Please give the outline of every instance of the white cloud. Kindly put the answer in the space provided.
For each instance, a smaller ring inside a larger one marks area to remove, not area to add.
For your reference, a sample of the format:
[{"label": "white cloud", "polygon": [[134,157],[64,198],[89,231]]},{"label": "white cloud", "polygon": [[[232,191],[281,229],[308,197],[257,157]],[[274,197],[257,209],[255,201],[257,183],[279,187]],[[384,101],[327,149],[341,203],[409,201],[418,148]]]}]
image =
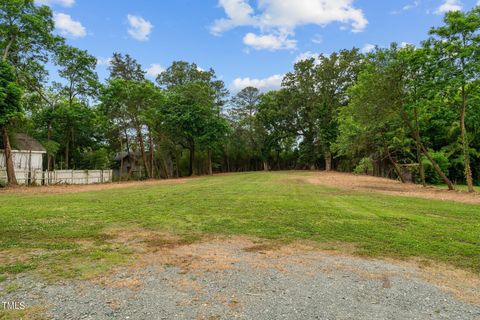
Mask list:
[{"label": "white cloud", "polygon": [[130,28],[128,30],[129,35],[135,39],[141,41],[147,41],[149,38],[150,33],[153,28],[153,26],[150,21],[148,21],[143,18],[139,16],[131,15],[129,14],[127,17]]},{"label": "white cloud", "polygon": [[374,49],[375,51],[376,46],[373,44],[368,43],[366,44],[365,44],[363,48],[361,50],[362,53],[369,53],[373,51]]},{"label": "white cloud", "polygon": [[284,76],[285,75],[274,75],[267,78],[263,79],[239,78],[235,79],[230,86],[230,88],[233,93],[237,93],[247,87],[254,87],[259,89],[260,91],[265,92],[274,90],[278,90],[281,86]]},{"label": "white cloud", "polygon": [[463,10],[463,8],[462,3],[458,0],[445,0],[443,4],[439,7],[437,9],[434,14],[441,15],[451,11],[459,11]]},{"label": "white cloud", "polygon": [[159,64],[151,64],[149,68],[146,71],[147,76],[152,77],[150,78],[155,78],[161,73],[166,70]]},{"label": "white cloud", "polygon": [[112,59],[113,58],[107,58],[97,57],[97,66],[110,66]]},{"label": "white cloud", "polygon": [[296,0],[258,0],[256,10],[250,5],[249,0],[219,0],[219,6],[223,8],[227,17],[222,19],[216,20],[211,27],[211,31],[215,36],[234,28],[244,26],[254,27],[260,30],[262,34],[271,37],[272,34],[278,37],[282,37],[291,41],[287,36],[293,36],[297,27],[305,25],[317,25],[322,27],[335,22],[341,23],[345,25],[349,25],[353,32],[360,32],[364,30],[368,23],[363,13],[363,11],[353,6],[354,0],[304,0],[300,1]]},{"label": "white cloud", "polygon": [[252,25],[256,24],[256,20],[253,16],[254,12],[253,8],[244,0],[219,0],[219,6],[223,7],[226,14],[227,14],[228,18],[220,19],[214,22],[213,26],[211,28],[211,32],[216,35],[219,35],[225,31],[240,26]]},{"label": "white cloud", "polygon": [[317,34],[312,38],[312,40],[311,41],[316,44],[320,44],[323,43],[323,37],[321,35]]},{"label": "white cloud", "polygon": [[297,56],[294,61],[294,63],[297,63],[301,61],[308,60],[313,58],[317,59],[318,58],[320,54],[318,53],[316,53],[309,51],[302,53]]},{"label": "white cloud", "polygon": [[75,4],[75,0],[35,0],[35,3],[41,5],[46,5],[50,6],[55,5],[62,5],[60,6],[70,7],[74,5]]},{"label": "white cloud", "polygon": [[69,36],[75,38],[79,38],[87,36],[86,28],[78,21],[73,20],[71,16],[67,14],[61,13],[54,13],[54,19],[56,28],[60,30],[61,34],[64,36]]},{"label": "white cloud", "polygon": [[243,39],[244,44],[248,46],[252,47],[257,50],[271,50],[271,51],[287,49],[296,49],[296,41],[292,39],[289,39],[288,35],[276,35],[272,34],[264,35],[257,35],[253,33],[247,33]]},{"label": "white cloud", "polygon": [[420,6],[421,2],[420,0],[416,0],[414,1],[404,6],[403,6],[401,10],[396,10],[391,13],[393,14],[401,14],[403,12],[409,11],[416,8]]}]

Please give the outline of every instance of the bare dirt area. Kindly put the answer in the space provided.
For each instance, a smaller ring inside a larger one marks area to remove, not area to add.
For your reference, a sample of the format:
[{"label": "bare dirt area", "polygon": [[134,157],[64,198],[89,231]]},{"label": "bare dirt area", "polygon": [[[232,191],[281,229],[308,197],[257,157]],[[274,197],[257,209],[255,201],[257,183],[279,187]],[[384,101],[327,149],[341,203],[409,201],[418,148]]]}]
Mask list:
[{"label": "bare dirt area", "polygon": [[36,186],[38,187],[30,186],[31,187],[23,186],[0,189],[0,194],[52,194],[75,193],[96,191],[105,190],[120,189],[136,187],[140,187],[175,184],[185,183],[193,178],[180,178],[182,179],[158,180],[128,181],[102,184],[80,185],[67,185],[63,184],[47,186]]},{"label": "bare dirt area", "polygon": [[459,191],[451,191],[433,187],[424,187],[410,183],[404,184],[399,181],[376,177],[334,172],[312,172],[311,174],[294,176],[290,178],[308,183],[346,190],[379,193],[390,195],[414,197],[439,200],[460,202],[474,204],[480,204],[480,193],[475,193],[471,194],[467,192]]},{"label": "bare dirt area", "polygon": [[189,243],[177,236],[136,229],[125,231],[111,230],[109,235],[119,235],[110,241],[125,244],[135,251],[134,263],[130,266],[119,268],[100,277],[86,281],[67,281],[54,285],[33,281],[31,276],[20,276],[8,284],[17,284],[20,289],[1,298],[7,301],[24,301],[28,306],[45,308],[46,319],[299,319],[480,319],[480,279],[477,275],[424,261],[401,261],[358,258],[347,253],[355,247],[337,243],[323,244],[300,242],[285,244],[241,237],[212,237]]}]

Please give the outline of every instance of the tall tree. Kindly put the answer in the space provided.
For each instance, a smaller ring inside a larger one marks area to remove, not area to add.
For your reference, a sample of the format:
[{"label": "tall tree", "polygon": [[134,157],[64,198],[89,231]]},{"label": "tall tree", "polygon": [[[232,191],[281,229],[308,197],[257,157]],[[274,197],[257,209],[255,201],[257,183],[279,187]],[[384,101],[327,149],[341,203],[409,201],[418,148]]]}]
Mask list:
[{"label": "tall tree", "polygon": [[444,26],[432,29],[430,33],[432,37],[425,44],[431,49],[431,53],[437,63],[437,75],[441,90],[449,101],[459,111],[460,133],[460,138],[462,149],[464,165],[464,172],[469,192],[474,192],[470,156],[469,137],[466,125],[466,119],[470,108],[474,107],[471,102],[471,96],[479,90],[480,62],[480,55],[478,49],[480,45],[480,7],[477,7],[468,12],[454,11],[446,14],[444,20]]},{"label": "tall tree", "polygon": [[21,105],[22,89],[18,86],[14,72],[13,67],[4,61],[0,61],[0,132],[2,136],[7,175],[7,185],[16,185],[17,181],[15,175],[12,157],[12,153],[8,133],[7,127],[12,119],[16,117],[22,110]]},{"label": "tall tree", "polygon": [[60,84],[62,93],[65,95],[70,106],[73,106],[75,99],[81,99],[83,100],[96,96],[100,85],[99,82],[98,75],[96,72],[97,59],[86,51],[65,45],[61,45],[56,51],[55,63],[59,66],[58,74],[67,81],[64,86]]},{"label": "tall tree", "polygon": [[258,132],[256,132],[256,116],[261,98],[260,92],[257,88],[251,87],[246,87],[234,96],[230,102],[231,106],[229,110],[229,116],[232,122],[233,128],[236,132],[236,136],[244,141],[245,148],[243,151],[246,157],[250,158],[249,161],[257,162],[260,157],[261,141],[260,142]]},{"label": "tall tree", "polygon": [[[53,36],[54,23],[51,10],[46,6],[36,6],[33,0],[9,0],[0,2],[0,49],[2,62],[12,65],[17,76],[17,81],[30,90],[37,90],[46,73],[43,67],[43,63],[47,62],[49,52],[62,40],[58,37]],[[7,127],[3,126],[2,130],[5,141],[5,151],[8,155],[11,153]],[[7,168],[13,168],[13,163],[11,157],[7,157]],[[9,184],[16,184],[16,180],[12,180]],[[14,172],[9,175],[13,178]]]},{"label": "tall tree", "polygon": [[[128,54],[124,55],[115,52],[110,62],[110,71],[109,84],[105,92],[107,96],[103,100],[104,104],[110,114],[115,116],[117,123],[120,127],[125,139],[128,158],[132,159],[130,136],[129,132],[133,129],[135,132],[134,136],[140,148],[141,155],[147,177],[153,177],[152,170],[150,167],[146,152],[144,134],[145,123],[142,122],[140,115],[148,106],[151,91],[154,90],[153,84],[145,80],[145,72],[137,61]],[[142,97],[142,92],[148,94]]]},{"label": "tall tree", "polygon": [[254,127],[255,125],[256,138],[260,147],[262,159],[264,164],[263,168],[265,171],[269,169],[268,164],[269,157],[272,151],[276,151],[277,155],[277,168],[280,168],[279,157],[280,152],[285,149],[291,149],[295,145],[298,139],[296,128],[292,128],[292,123],[294,123],[296,115],[292,110],[292,106],[288,102],[290,94],[287,90],[283,89],[278,91],[272,91],[262,95],[258,107],[258,111],[255,117]]},{"label": "tall tree", "polygon": [[291,125],[293,129],[297,131],[297,135],[301,137],[299,148],[300,153],[299,158],[300,165],[304,168],[315,169],[318,167],[318,161],[320,157],[319,130],[320,126],[319,119],[319,111],[323,105],[318,94],[318,83],[315,69],[317,60],[313,58],[307,60],[303,60],[295,64],[293,72],[287,73],[283,81],[282,85],[289,97],[288,101],[291,106],[290,110],[294,113],[294,120]]},{"label": "tall tree", "polygon": [[123,134],[126,141],[127,152],[130,157],[130,142],[129,133],[130,129],[134,130],[136,140],[140,148],[140,151],[147,178],[153,178],[151,164],[147,158],[144,132],[146,124],[142,116],[152,105],[156,103],[157,91],[152,82],[146,81],[138,81],[119,79],[114,79],[109,81],[108,85],[104,88],[101,99],[102,103],[102,109],[115,123]]},{"label": "tall tree", "polygon": [[[86,51],[82,50],[66,45],[62,45],[55,49],[55,63],[59,68],[58,73],[66,82],[57,84],[60,95],[65,97],[69,108],[73,108],[81,103],[85,104],[88,103],[88,99],[96,96],[100,85],[95,69],[98,60]],[[76,140],[75,126],[70,126],[66,129],[64,142],[65,144],[65,156],[64,158],[66,170],[70,167],[70,153],[74,148],[73,144]]]},{"label": "tall tree", "polygon": [[349,98],[346,90],[355,83],[358,74],[361,69],[363,57],[356,48],[351,50],[342,50],[338,53],[334,53],[328,56],[320,55],[316,67],[316,76],[318,88],[318,94],[321,101],[319,112],[319,141],[324,152],[325,162],[325,170],[329,171],[334,169],[333,164],[332,145],[335,141],[338,134],[338,115],[341,107],[348,104]]},{"label": "tall tree", "polygon": [[131,81],[143,81],[145,78],[145,72],[142,68],[142,66],[138,63],[136,59],[132,58],[129,54],[123,55],[119,53],[114,53],[111,59],[109,68],[110,72],[110,79],[121,79]]},{"label": "tall tree", "polygon": [[[157,83],[165,90],[170,93],[168,107],[165,109],[170,111],[165,114],[165,120],[170,131],[178,133],[169,136],[174,136],[178,134],[182,138],[180,143],[184,148],[188,149],[190,154],[189,169],[189,175],[194,174],[194,168],[195,154],[199,143],[198,139],[202,136],[206,135],[208,131],[208,127],[207,123],[212,120],[212,117],[220,117],[225,100],[228,93],[223,82],[217,79],[214,70],[211,69],[207,71],[201,69],[194,63],[190,63],[182,61],[176,61],[165,71],[160,74],[157,78]],[[218,128],[215,125],[212,130]],[[206,150],[210,153],[212,150]]]}]

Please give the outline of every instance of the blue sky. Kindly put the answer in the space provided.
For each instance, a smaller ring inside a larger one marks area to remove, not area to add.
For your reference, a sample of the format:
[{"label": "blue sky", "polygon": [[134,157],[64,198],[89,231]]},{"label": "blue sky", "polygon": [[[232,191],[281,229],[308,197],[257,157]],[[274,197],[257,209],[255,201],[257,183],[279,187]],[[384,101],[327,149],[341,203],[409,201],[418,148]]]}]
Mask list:
[{"label": "blue sky", "polygon": [[283,74],[291,70],[296,59],[318,53],[326,54],[345,48],[357,47],[368,51],[373,45],[386,46],[392,42],[417,44],[426,38],[430,27],[441,25],[443,12],[454,9],[468,10],[477,4],[476,0],[273,0],[35,0],[53,8],[58,33],[63,34],[71,45],[87,50],[99,60],[98,71],[102,79],[107,76],[108,59],[113,52],[128,53],[137,59],[149,73],[150,78],[177,59],[197,63],[202,69],[213,68],[231,91],[235,92],[248,85],[254,85],[264,90],[278,88]]}]

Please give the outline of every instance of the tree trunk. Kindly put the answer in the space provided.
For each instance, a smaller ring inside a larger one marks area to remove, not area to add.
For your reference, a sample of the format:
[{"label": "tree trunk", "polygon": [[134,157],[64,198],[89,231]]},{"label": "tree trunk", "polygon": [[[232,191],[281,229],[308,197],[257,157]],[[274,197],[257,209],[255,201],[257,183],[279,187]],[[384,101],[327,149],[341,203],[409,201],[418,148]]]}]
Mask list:
[{"label": "tree trunk", "polygon": [[[425,169],[421,158],[421,152],[422,154],[421,148],[419,142],[420,139],[415,139],[416,143],[416,148],[417,160],[419,167],[419,172],[421,180],[423,187],[426,187]],[[414,113],[415,119],[415,123],[416,131],[419,136],[420,129],[419,125],[417,109],[415,107]]]},{"label": "tree trunk", "polygon": [[154,145],[152,136],[150,128],[149,129],[149,139],[150,157],[150,177],[153,178],[154,178]]},{"label": "tree trunk", "polygon": [[212,154],[211,150],[208,150],[208,173],[209,175],[213,175],[212,157]]},{"label": "tree trunk", "polygon": [[136,123],[137,138],[140,148],[142,159],[143,164],[146,172],[146,176],[147,178],[151,178],[151,173],[149,169],[149,165],[147,159],[145,148],[145,145],[142,132],[141,133],[141,128],[137,121],[135,121]]},{"label": "tree trunk", "polygon": [[325,155],[325,160],[326,166],[325,170],[327,171],[331,171],[333,170],[332,165],[332,154],[330,152],[326,152]]},{"label": "tree trunk", "polygon": [[171,176],[173,176],[170,164],[171,160],[167,163],[166,157],[162,156],[161,155],[161,160],[163,164],[165,172],[165,175],[166,179],[170,179]]},{"label": "tree trunk", "polygon": [[127,179],[130,179],[133,169],[133,166],[131,162],[132,160],[132,159],[130,151],[130,146],[126,126],[124,126],[124,133],[126,141],[127,154],[128,162],[129,165],[127,175]]},{"label": "tree trunk", "polygon": [[120,139],[120,169],[119,178],[121,181],[123,177],[124,165],[124,158],[122,152],[123,154],[123,140],[121,136]]},{"label": "tree trunk", "polygon": [[467,184],[468,188],[468,192],[474,193],[473,181],[470,161],[469,146],[468,139],[466,135],[466,128],[465,124],[466,108],[467,104],[466,103],[465,87],[463,85],[462,90],[462,105],[460,121],[461,123],[461,134],[462,148],[464,159],[464,171]]},{"label": "tree trunk", "polygon": [[417,143],[416,147],[417,157],[417,161],[419,165],[419,171],[421,182],[424,188],[425,186],[426,188],[426,183],[425,170],[422,162],[421,155],[421,150],[419,145]]},{"label": "tree trunk", "polygon": [[176,178],[178,179],[180,177],[179,166],[179,160],[178,153],[176,147],[175,148],[175,153],[174,151],[175,157],[175,168],[176,166],[175,170]]},{"label": "tree trunk", "polygon": [[389,152],[388,147],[385,147],[385,151],[387,154],[389,160],[393,166],[393,167],[395,171],[399,177],[402,183],[406,183],[406,179],[397,163],[393,158],[391,155],[390,150]]},{"label": "tree trunk", "polygon": [[12,151],[9,138],[8,131],[7,127],[4,124],[1,128],[2,132],[4,148],[5,159],[5,163],[7,175],[7,186],[14,186],[18,185],[18,183],[15,174],[13,160],[12,155]]},{"label": "tree trunk", "polygon": [[[48,151],[47,156],[47,171],[52,171],[52,156]],[[47,135],[47,141],[50,142],[51,140],[51,123],[48,124]]]},{"label": "tree trunk", "polygon": [[69,164],[69,138],[67,138],[65,150],[65,160],[64,162],[65,166],[65,170],[68,170]]},{"label": "tree trunk", "polygon": [[189,148],[190,152],[189,171],[189,176],[193,176],[194,172],[194,168],[195,154],[195,146],[192,144],[191,143],[190,150]]},{"label": "tree trunk", "polygon": [[281,164],[280,161],[281,163],[280,156],[280,152],[281,151],[277,150],[277,170],[279,170],[280,172],[281,168]]}]

